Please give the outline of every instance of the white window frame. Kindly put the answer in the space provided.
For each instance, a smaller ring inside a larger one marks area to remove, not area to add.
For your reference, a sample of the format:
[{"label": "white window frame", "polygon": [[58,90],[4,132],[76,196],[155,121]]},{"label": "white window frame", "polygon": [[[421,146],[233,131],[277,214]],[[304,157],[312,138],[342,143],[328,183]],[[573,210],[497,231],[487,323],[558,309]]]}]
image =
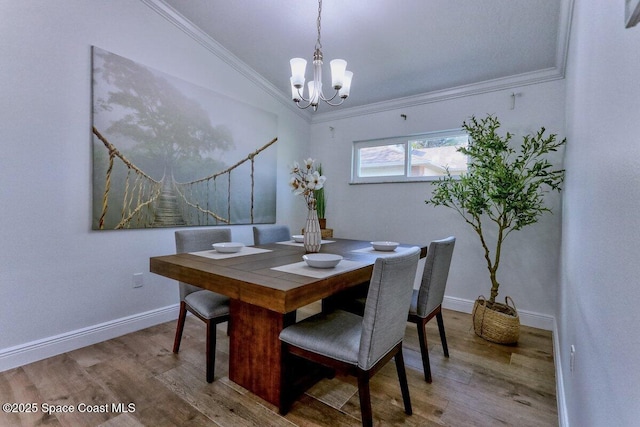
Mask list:
[{"label": "white window frame", "polygon": [[[416,134],[375,139],[353,141],[352,150],[352,159],[351,184],[382,183],[407,182],[436,181],[442,177],[441,175],[423,176],[411,176],[411,159],[410,142],[419,139],[432,139],[468,135],[462,128],[449,130],[431,132]],[[359,176],[360,164],[360,149],[364,148],[380,146],[394,145],[395,144],[404,146],[404,170],[403,174],[378,176]],[[460,175],[451,175],[456,179]]]}]

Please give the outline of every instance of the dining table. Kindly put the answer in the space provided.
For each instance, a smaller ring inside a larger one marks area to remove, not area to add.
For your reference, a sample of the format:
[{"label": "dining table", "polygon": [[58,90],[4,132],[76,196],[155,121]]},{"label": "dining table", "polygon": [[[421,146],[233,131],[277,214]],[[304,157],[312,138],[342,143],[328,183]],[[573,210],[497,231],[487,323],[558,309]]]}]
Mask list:
[{"label": "dining table", "polygon": [[343,291],[368,283],[371,277],[375,260],[379,257],[400,253],[414,246],[421,247],[421,257],[426,257],[426,245],[400,244],[394,251],[379,251],[374,249],[369,241],[337,238],[322,241],[320,253],[340,255],[344,258],[333,268],[314,268],[307,265],[302,257],[306,253],[303,244],[292,241],[286,241],[254,246],[243,246],[237,253],[221,253],[213,250],[150,257],[150,272],[194,285],[230,297],[229,350],[229,379],[263,399],[275,405],[279,405],[281,388],[281,346],[279,335],[284,328],[296,322],[296,310],[307,305],[336,295]]}]

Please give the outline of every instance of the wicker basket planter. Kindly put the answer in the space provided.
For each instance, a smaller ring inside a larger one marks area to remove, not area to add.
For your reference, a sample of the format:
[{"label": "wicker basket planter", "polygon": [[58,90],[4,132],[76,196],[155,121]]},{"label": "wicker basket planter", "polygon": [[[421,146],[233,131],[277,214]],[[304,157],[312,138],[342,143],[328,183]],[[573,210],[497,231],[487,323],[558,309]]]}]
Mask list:
[{"label": "wicker basket planter", "polygon": [[[519,336],[520,324],[519,317],[512,299],[508,295],[505,299],[505,304],[498,303],[494,303],[491,309],[487,307],[487,302],[482,295],[475,301],[472,314],[475,334],[489,341],[500,344],[513,344],[517,343]],[[508,304],[511,300],[511,305]]]}]

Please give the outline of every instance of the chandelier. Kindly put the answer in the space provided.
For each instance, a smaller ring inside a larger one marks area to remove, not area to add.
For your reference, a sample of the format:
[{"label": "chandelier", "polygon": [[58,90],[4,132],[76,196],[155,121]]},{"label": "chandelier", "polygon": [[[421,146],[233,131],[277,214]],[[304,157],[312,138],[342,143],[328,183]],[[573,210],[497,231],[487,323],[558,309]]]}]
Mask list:
[{"label": "chandelier", "polygon": [[[292,94],[292,99],[300,109],[305,109],[311,106],[316,111],[320,100],[321,100],[332,106],[340,106],[349,95],[353,73],[346,70],[347,61],[340,59],[335,59],[330,62],[332,81],[332,87],[336,92],[329,98],[324,95],[322,87],[322,72],[323,58],[321,41],[321,20],[322,0],[319,1],[317,24],[317,39],[313,59],[313,81],[308,81],[308,97],[304,98],[304,89],[306,65],[307,61],[302,58],[294,58],[290,60],[292,75],[290,79]],[[333,103],[332,102],[336,97],[340,99]],[[300,104],[303,100],[307,105]]]}]

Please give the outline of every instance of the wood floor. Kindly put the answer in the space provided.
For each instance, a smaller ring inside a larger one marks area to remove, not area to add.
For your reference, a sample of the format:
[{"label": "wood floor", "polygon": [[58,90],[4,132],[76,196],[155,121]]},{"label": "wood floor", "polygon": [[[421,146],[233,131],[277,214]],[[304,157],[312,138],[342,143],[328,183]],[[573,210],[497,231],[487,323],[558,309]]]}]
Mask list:
[{"label": "wood floor", "polygon": [[[338,376],[321,381],[295,402],[287,416],[281,417],[275,407],[234,384],[227,378],[228,342],[225,324],[219,324],[215,382],[208,384],[205,380],[205,331],[203,322],[190,316],[187,320],[179,356],[171,352],[176,322],[166,323],[101,343],[0,373],[0,402],[34,403],[38,413],[0,413],[0,426],[194,426],[360,426],[360,411],[355,378]],[[407,324],[404,351],[413,409],[413,416],[405,416],[394,363],[390,363],[371,380],[372,405],[375,425],[440,426],[558,426],[551,332],[523,327],[518,346],[501,346],[484,341],[472,332],[470,314],[444,310],[444,319],[450,354],[449,360],[443,357],[435,320],[427,325],[433,384],[424,383],[415,324]],[[43,414],[42,409],[61,411],[65,408],[52,405],[67,405],[75,411]]]}]

